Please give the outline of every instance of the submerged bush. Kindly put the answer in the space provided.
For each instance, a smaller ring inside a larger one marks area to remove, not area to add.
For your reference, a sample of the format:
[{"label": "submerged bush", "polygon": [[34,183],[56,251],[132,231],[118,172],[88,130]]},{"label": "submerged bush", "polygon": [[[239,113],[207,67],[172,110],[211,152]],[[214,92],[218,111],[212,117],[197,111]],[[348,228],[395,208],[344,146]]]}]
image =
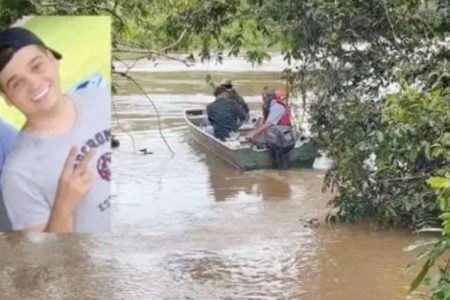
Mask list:
[{"label": "submerged bush", "polygon": [[439,208],[434,193],[426,183],[427,178],[442,173],[442,168],[449,163],[448,150],[450,146],[450,103],[442,89],[422,92],[405,85],[401,92],[387,97],[384,101],[378,102],[350,100],[333,105],[333,116],[328,118],[330,129],[321,131],[321,138],[327,146],[329,156],[334,160],[334,164],[327,174],[326,181],[328,187],[337,187],[339,193],[332,205],[339,207],[340,215],[343,219],[352,221],[364,217],[373,217],[383,223],[419,228],[438,225]]}]

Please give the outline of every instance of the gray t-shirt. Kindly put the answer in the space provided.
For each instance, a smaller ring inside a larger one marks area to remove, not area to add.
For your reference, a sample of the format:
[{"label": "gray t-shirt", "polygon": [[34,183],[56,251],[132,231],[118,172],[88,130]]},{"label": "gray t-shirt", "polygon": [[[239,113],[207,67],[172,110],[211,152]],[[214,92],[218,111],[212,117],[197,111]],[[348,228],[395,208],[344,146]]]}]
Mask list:
[{"label": "gray t-shirt", "polygon": [[280,120],[285,112],[285,107],[281,104],[274,100],[272,100],[270,104],[270,108],[268,118],[267,116],[267,121],[272,125],[277,125]]},{"label": "gray t-shirt", "polygon": [[111,136],[110,104],[111,98],[109,87],[91,87],[67,94],[76,104],[77,114],[75,125],[71,130],[56,138],[42,138],[26,132],[19,133],[11,153],[8,157],[4,167],[1,181],[5,204],[14,230],[20,230],[44,224],[48,222],[57,191],[58,183],[65,161],[72,146],[76,146],[78,150],[76,161],[80,161],[91,149],[95,148],[96,152],[88,167],[93,179],[93,185],[86,197],[75,213],[74,224],[74,232],[102,232],[110,230],[111,221],[110,216],[111,207],[110,184],[111,174],[110,170],[111,156],[110,144]]}]

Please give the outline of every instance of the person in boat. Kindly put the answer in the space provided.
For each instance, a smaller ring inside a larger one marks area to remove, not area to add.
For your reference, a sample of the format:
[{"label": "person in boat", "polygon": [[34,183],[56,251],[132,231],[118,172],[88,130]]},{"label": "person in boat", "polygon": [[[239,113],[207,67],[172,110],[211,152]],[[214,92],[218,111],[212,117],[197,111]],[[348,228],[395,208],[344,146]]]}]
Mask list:
[{"label": "person in boat", "polygon": [[233,86],[233,85],[230,79],[224,79],[221,83],[220,85],[226,88],[227,91],[229,96],[228,99],[235,101],[244,111],[246,115],[246,120],[250,119],[249,118],[249,108],[247,104],[244,100],[242,96],[239,95],[239,94]]},{"label": "person in boat", "polygon": [[286,103],[286,99],[287,93],[283,90],[275,90],[269,87],[264,87],[262,94],[263,104],[263,120],[262,125],[248,133],[246,139],[253,143],[259,148],[269,148],[273,154],[274,167],[281,168],[287,168],[288,164],[288,155],[295,145],[295,137],[291,123],[291,118],[289,109]]},{"label": "person in boat", "polygon": [[[31,31],[16,26],[0,32],[0,92],[8,104],[13,106],[25,115],[26,121],[22,129],[17,133],[14,143],[2,168],[1,182],[3,199],[13,230],[24,231],[68,232],[97,232],[110,230],[110,178],[109,163],[111,159],[110,144],[111,135],[110,126],[110,89],[106,87],[91,87],[63,94],[60,84],[59,63],[62,55],[49,47]],[[89,164],[91,158],[95,163]]]},{"label": "person in boat", "polygon": [[[17,131],[12,127],[6,123],[1,120],[0,121],[0,178],[2,173],[3,167],[7,156],[10,152],[16,137]],[[11,231],[11,223],[6,210],[2,195],[2,189],[0,184],[0,231]]]},{"label": "person in boat", "polygon": [[207,106],[207,116],[210,123],[213,128],[213,133],[216,138],[223,140],[230,137],[233,132],[237,132],[241,123],[246,119],[246,115],[244,110],[234,101],[229,101],[229,95],[227,89],[223,86],[217,86],[214,91],[215,101],[211,103]]}]

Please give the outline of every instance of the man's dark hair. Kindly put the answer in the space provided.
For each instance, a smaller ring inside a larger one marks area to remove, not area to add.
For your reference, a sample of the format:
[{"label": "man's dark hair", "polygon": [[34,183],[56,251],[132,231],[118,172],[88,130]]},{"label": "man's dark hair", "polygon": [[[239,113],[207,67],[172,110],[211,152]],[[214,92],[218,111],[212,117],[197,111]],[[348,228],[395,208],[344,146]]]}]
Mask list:
[{"label": "man's dark hair", "polygon": [[262,94],[265,98],[266,97],[270,99],[274,99],[275,97],[275,90],[273,88],[266,86],[263,89]]},{"label": "man's dark hair", "polygon": [[47,49],[52,52],[54,57],[59,60],[63,56],[58,52],[50,48],[37,36],[32,32],[24,28],[18,27],[11,27],[0,31],[0,49],[7,49],[2,51],[3,53],[0,57],[0,72],[5,67],[16,52],[22,48],[30,45],[34,45],[41,46]]},{"label": "man's dark hair", "polygon": [[[0,61],[7,60],[9,61],[10,59],[14,54],[14,49],[11,47],[4,47],[0,49]],[[4,93],[4,90],[1,83],[0,84],[0,92]]]},{"label": "man's dark hair", "polygon": [[222,85],[215,87],[215,88],[213,93],[215,97],[216,97],[221,94],[227,91],[227,89],[223,86]]}]

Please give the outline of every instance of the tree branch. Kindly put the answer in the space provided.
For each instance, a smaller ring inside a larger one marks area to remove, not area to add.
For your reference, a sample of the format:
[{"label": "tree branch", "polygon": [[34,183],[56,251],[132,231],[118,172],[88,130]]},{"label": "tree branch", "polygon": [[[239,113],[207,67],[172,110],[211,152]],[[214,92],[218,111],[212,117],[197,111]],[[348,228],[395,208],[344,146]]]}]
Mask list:
[{"label": "tree branch", "polygon": [[188,63],[191,61],[188,59],[183,59],[157,51],[149,50],[138,49],[128,48],[117,48],[112,50],[115,52],[120,53],[129,53],[142,54],[148,57],[153,56],[157,56],[166,58],[183,63],[184,64],[188,67],[192,66],[192,64]]},{"label": "tree branch", "polygon": [[399,46],[398,45],[397,41],[399,40],[396,34],[392,21],[391,21],[389,13],[387,8],[386,1],[384,0],[381,2],[383,3],[383,7],[385,11],[386,17],[393,35],[393,40],[395,47],[400,54],[402,54],[402,53]]},{"label": "tree branch", "polygon": [[400,181],[407,181],[419,179],[421,179],[431,176],[428,174],[425,174],[417,176],[403,177],[401,177],[389,179],[382,180],[385,182]]},{"label": "tree branch", "polygon": [[134,59],[134,60],[131,64],[127,64],[124,60],[122,60],[119,58],[115,56],[114,59],[115,60],[119,61],[127,67],[127,69],[123,72],[119,72],[122,73],[129,73],[131,70],[136,64],[139,60],[149,57],[146,55],[145,55]]},{"label": "tree branch", "polygon": [[183,30],[183,31],[180,35],[178,39],[172,44],[161,49],[160,52],[165,53],[166,53],[170,50],[171,50],[180,44],[184,38],[187,32],[187,28]]},{"label": "tree branch", "polygon": [[163,133],[161,123],[161,118],[160,113],[156,105],[155,104],[142,87],[137,81],[136,79],[129,74],[124,72],[113,71],[113,74],[115,74],[123,77],[133,82],[142,94],[150,103],[154,109],[155,110],[158,122],[158,129],[160,136],[166,145],[168,149],[171,153],[173,158],[174,155],[175,157],[175,153],[166,139]]}]

